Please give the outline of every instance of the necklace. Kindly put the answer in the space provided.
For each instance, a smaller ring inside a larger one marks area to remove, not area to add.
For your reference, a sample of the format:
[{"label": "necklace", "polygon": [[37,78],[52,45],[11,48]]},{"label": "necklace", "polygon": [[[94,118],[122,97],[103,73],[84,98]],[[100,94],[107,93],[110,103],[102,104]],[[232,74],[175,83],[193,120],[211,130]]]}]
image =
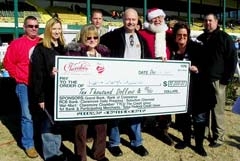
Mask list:
[{"label": "necklace", "polygon": [[95,52],[91,51],[87,51],[87,56],[90,57],[96,57],[96,52],[94,51]]}]

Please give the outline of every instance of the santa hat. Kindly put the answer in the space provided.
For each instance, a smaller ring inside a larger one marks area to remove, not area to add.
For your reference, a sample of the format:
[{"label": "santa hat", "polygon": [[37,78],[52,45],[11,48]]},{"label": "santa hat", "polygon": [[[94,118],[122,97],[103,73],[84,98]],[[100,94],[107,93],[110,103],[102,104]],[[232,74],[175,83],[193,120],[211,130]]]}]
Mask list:
[{"label": "santa hat", "polygon": [[165,17],[166,15],[162,9],[155,8],[151,8],[153,9],[149,9],[147,12],[147,17],[149,22],[150,21],[154,18],[160,16],[161,16]]}]

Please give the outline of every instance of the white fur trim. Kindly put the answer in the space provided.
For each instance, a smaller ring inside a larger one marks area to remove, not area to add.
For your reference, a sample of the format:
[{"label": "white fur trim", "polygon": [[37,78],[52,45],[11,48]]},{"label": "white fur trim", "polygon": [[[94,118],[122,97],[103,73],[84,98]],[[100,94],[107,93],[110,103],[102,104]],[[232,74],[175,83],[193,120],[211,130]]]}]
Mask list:
[{"label": "white fur trim", "polygon": [[161,9],[157,9],[155,10],[154,10],[148,13],[148,20],[151,21],[151,19],[155,18],[156,17],[161,16],[165,17],[166,16],[163,10]]},{"label": "white fur trim", "polygon": [[143,27],[144,29],[148,29],[150,24],[148,22],[144,22]]},{"label": "white fur trim", "polygon": [[154,45],[155,49],[155,57],[157,58],[162,57],[160,58],[165,58],[167,57],[166,50],[166,32],[162,32],[160,33],[156,33],[155,36],[155,45],[154,43],[155,47]]}]

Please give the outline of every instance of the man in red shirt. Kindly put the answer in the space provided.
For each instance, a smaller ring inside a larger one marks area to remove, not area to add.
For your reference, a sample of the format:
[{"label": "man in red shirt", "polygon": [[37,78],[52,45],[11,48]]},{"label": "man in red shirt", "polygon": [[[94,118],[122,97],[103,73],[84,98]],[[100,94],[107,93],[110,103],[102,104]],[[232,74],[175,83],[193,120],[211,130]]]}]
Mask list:
[{"label": "man in red shirt", "polygon": [[21,144],[24,149],[27,156],[31,158],[35,158],[38,157],[38,153],[36,152],[33,137],[33,123],[31,114],[29,108],[29,98],[28,94],[29,76],[29,57],[32,52],[34,47],[39,41],[38,32],[39,26],[37,18],[33,16],[29,16],[25,18],[23,27],[25,34],[21,37],[12,41],[8,47],[3,63],[4,67],[9,73],[10,77],[14,78],[17,84],[16,87],[16,93],[19,100],[20,105],[21,109],[21,129],[22,135],[21,140]]}]

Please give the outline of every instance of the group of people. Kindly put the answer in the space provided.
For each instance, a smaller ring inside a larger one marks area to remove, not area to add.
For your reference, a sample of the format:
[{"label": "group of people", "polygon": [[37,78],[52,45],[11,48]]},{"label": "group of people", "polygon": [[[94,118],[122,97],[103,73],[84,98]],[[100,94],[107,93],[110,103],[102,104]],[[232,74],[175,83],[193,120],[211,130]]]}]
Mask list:
[{"label": "group of people", "polygon": [[[34,126],[30,107],[41,109],[43,116],[40,121],[41,125],[42,158],[47,161],[65,161],[69,160],[61,149],[62,141],[61,133],[53,129],[55,125],[52,120],[54,109],[54,78],[57,72],[55,65],[55,55],[61,55],[95,57],[108,57],[138,59],[156,59],[160,61],[177,60],[187,60],[191,62],[190,72],[191,76],[188,108],[188,112],[183,114],[176,114],[176,118],[175,122],[183,135],[183,140],[174,146],[178,149],[183,149],[188,146],[191,146],[192,124],[195,138],[195,151],[202,156],[208,156],[203,146],[203,141],[205,137],[206,129],[211,122],[209,130],[212,139],[209,146],[213,147],[217,147],[222,145],[224,141],[224,117],[225,91],[226,85],[230,82],[235,70],[237,62],[236,51],[234,44],[230,36],[219,28],[217,17],[213,14],[206,15],[204,22],[205,31],[198,37],[198,41],[192,41],[190,35],[190,30],[188,25],[182,22],[178,22],[170,28],[165,23],[165,14],[163,10],[156,8],[148,10],[147,15],[147,22],[144,23],[144,29],[136,29],[139,22],[138,13],[134,8],[125,9],[123,16],[123,26],[119,28],[109,32],[102,26],[102,13],[98,10],[92,12],[92,23],[82,27],[81,31],[76,35],[76,41],[69,44],[65,44],[62,30],[62,23],[58,18],[54,17],[47,22],[42,39],[38,37],[38,31],[39,25],[37,19],[33,16],[26,16],[23,27],[26,34],[11,42],[4,58],[4,66],[9,73],[16,81],[16,93],[19,99],[21,110],[21,144],[27,156],[31,158],[39,157],[34,144]],[[119,124],[124,120],[120,119],[102,120],[95,120],[75,121],[74,125],[74,151],[76,155],[76,160],[81,161],[87,161],[87,144],[88,128],[92,128],[93,135],[92,158],[99,161],[106,161],[110,160],[105,156],[106,143],[107,135],[109,140],[108,148],[112,155],[118,157],[124,155],[120,147],[121,142]],[[163,134],[168,140],[169,145],[175,144],[168,133],[171,122],[171,115],[163,115],[152,118],[148,117],[144,118],[140,117],[128,118],[130,144],[133,151],[140,156],[147,156],[150,152],[143,146],[142,129],[142,125],[145,121],[149,121],[161,128]]]}]

